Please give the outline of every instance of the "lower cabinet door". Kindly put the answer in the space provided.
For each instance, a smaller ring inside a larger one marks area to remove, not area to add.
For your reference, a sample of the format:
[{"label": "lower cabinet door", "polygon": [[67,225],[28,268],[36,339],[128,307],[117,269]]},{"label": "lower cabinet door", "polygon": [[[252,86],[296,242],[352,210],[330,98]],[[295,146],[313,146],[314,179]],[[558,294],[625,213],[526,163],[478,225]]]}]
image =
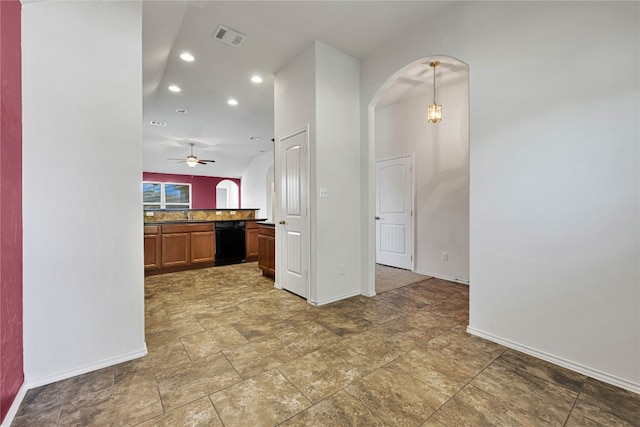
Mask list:
[{"label": "lower cabinet door", "polygon": [[161,267],[161,244],[160,235],[157,234],[153,235],[144,235],[144,269],[153,269]]},{"label": "lower cabinet door", "polygon": [[202,232],[192,232],[190,237],[191,241],[191,263],[196,263],[215,262],[215,246],[214,241],[215,235],[215,231],[206,231]]},{"label": "lower cabinet door", "polygon": [[266,237],[261,235],[259,238],[259,245],[258,264],[259,268],[263,270],[263,274],[273,278],[275,277],[275,239],[271,237]]},{"label": "lower cabinet door", "polygon": [[166,267],[188,265],[190,262],[190,233],[174,233],[172,234],[162,234],[162,267]]},{"label": "lower cabinet door", "polygon": [[258,259],[259,248],[258,241],[258,228],[246,228],[246,261],[254,261]]}]

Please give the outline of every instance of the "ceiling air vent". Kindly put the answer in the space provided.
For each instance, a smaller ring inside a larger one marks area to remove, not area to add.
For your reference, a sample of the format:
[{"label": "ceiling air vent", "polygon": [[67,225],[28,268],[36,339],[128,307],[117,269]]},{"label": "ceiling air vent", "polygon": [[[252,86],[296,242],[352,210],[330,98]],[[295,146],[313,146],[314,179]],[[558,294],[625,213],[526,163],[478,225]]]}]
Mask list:
[{"label": "ceiling air vent", "polygon": [[213,35],[214,38],[228,45],[235,47],[239,47],[245,38],[245,35],[239,33],[227,27],[220,25],[216,30]]}]

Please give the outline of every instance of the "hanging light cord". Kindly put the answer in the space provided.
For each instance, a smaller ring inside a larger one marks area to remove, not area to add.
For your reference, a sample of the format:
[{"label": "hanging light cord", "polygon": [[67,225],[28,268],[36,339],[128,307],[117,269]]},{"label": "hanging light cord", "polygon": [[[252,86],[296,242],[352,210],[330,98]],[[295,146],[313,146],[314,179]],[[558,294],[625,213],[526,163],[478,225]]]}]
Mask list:
[{"label": "hanging light cord", "polygon": [[433,68],[434,72],[433,73],[433,102],[435,105],[436,101],[436,69],[437,65],[433,66]]}]

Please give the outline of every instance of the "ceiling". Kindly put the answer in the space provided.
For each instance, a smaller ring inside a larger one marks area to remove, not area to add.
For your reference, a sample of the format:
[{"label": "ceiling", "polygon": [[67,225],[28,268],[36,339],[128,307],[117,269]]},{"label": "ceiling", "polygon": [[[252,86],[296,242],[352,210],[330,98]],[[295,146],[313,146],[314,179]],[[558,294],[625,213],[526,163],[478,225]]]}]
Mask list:
[{"label": "ceiling", "polygon": [[[273,88],[274,74],[314,41],[319,40],[356,58],[362,59],[379,46],[411,27],[424,23],[427,18],[450,6],[454,2],[402,1],[301,1],[295,2],[255,1],[144,1],[143,6],[143,171],[230,177],[241,177],[253,157],[273,150]],[[413,87],[429,88],[431,83],[421,84],[420,79],[431,76],[428,64],[418,64],[397,78],[398,84],[386,91],[379,105],[390,105]],[[231,47],[212,37],[219,24],[247,36],[239,47]],[[187,158],[190,142],[194,142],[194,154],[202,159],[211,159],[217,162],[192,168],[167,158]],[[182,61],[180,54],[184,52],[190,52],[196,59],[191,62]],[[264,79],[260,84],[252,83],[250,79],[256,73]],[[176,93],[167,89],[172,84],[182,89]],[[229,98],[237,99],[238,105],[232,106],[227,103]],[[163,126],[151,125],[151,121],[167,124]],[[186,113],[178,113],[176,109],[184,109]]]}]

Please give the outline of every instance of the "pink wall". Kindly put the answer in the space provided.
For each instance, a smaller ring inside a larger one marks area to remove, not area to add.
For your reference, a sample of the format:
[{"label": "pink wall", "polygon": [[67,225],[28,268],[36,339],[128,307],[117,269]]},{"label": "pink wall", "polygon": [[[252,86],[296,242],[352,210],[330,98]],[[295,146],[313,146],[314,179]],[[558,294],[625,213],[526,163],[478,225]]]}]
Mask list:
[{"label": "pink wall", "polygon": [[[235,182],[240,187],[241,180],[236,178],[211,177],[205,176],[166,174],[147,172],[143,172],[143,181],[165,182],[178,183],[190,183],[192,186],[192,209],[216,209],[216,186],[220,181],[229,180]],[[241,195],[239,190],[239,200],[241,203]]]},{"label": "pink wall", "polygon": [[0,79],[2,83],[0,89],[0,277],[0,423],[4,419],[24,381],[23,363],[22,258],[22,113],[21,94],[21,3],[17,0],[0,0]]}]

